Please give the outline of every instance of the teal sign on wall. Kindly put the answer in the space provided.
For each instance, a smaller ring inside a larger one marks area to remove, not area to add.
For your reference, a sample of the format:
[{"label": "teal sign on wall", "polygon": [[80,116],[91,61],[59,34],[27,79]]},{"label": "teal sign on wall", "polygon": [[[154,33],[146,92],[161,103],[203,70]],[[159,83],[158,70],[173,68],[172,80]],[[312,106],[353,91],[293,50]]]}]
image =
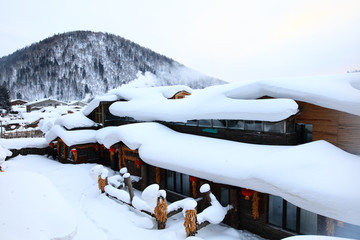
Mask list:
[{"label": "teal sign on wall", "polygon": [[217,129],[209,128],[203,128],[202,131],[204,132],[217,134],[218,130],[217,132]]}]

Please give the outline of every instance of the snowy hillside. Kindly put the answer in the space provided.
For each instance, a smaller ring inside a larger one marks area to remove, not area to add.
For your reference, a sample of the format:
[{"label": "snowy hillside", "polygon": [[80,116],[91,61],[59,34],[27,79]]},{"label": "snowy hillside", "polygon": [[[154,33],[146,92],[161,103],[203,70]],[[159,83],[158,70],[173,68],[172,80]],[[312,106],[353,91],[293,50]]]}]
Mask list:
[{"label": "snowy hillside", "polygon": [[88,94],[92,96],[101,95],[109,90],[127,83],[135,79],[141,80],[142,75],[151,75],[154,79],[149,83],[142,83],[142,85],[160,86],[181,84],[196,88],[200,88],[225,82],[206,76],[186,67],[175,61],[134,43],[121,37],[105,33],[97,33],[86,31],[76,31],[53,36],[0,59],[0,84],[4,84],[9,90],[12,98],[20,98],[31,100],[50,97],[65,101],[82,99]]}]

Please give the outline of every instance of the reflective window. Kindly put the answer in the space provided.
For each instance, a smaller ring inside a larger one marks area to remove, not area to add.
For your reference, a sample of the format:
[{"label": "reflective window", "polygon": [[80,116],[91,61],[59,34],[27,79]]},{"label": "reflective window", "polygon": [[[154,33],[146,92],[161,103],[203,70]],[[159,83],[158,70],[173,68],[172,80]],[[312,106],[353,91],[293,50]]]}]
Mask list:
[{"label": "reflective window", "polygon": [[245,130],[254,131],[262,131],[262,122],[260,121],[245,121]]},{"label": "reflective window", "polygon": [[269,200],[268,219],[269,223],[270,223],[277,226],[282,227],[283,206],[283,200],[282,198],[277,196],[269,195]]},{"label": "reflective window", "polygon": [[265,132],[280,133],[284,133],[284,123],[283,121],[281,122],[264,122],[264,130]]},{"label": "reflective window", "polygon": [[303,209],[301,209],[300,212],[300,233],[305,234],[317,234],[317,216],[316,214]]},{"label": "reflective window", "polygon": [[220,202],[222,205],[223,206],[227,206],[229,203],[229,189],[227,188],[222,188],[221,186],[220,191]]},{"label": "reflective window", "polygon": [[297,213],[297,207],[294,205],[288,202],[286,204],[286,223],[285,227],[288,229],[293,230],[291,231],[296,231]]},{"label": "reflective window", "polygon": [[188,120],[186,124],[188,126],[197,126],[198,124],[199,123],[195,120]]},{"label": "reflective window", "polygon": [[240,120],[230,120],[226,121],[228,122],[228,128],[233,129],[239,129],[244,130],[244,121]]},{"label": "reflective window", "polygon": [[211,127],[211,120],[199,120],[198,122],[198,126],[203,127]]},{"label": "reflective window", "polygon": [[226,126],[226,121],[224,120],[212,120],[212,126],[215,128],[225,128]]}]

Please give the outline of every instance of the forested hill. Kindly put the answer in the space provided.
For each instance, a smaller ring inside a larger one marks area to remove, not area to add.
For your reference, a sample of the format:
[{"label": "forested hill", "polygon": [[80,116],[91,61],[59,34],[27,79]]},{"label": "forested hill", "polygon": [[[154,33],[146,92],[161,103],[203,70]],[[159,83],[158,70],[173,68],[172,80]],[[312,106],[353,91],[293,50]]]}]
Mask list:
[{"label": "forested hill", "polygon": [[10,55],[0,58],[0,84],[4,85],[9,89],[11,98],[22,98],[28,100],[32,100],[50,97],[65,101],[82,99],[87,95],[94,96],[103,94],[110,89],[118,87],[132,80],[136,79],[139,72],[143,74],[149,72],[155,75],[156,82],[151,84],[156,86],[182,84],[195,88],[201,88],[212,85],[221,84],[225,82],[204,75],[186,67],[171,59],[123,38],[115,35],[104,33],[85,31],[77,31],[56,35],[17,51]]}]

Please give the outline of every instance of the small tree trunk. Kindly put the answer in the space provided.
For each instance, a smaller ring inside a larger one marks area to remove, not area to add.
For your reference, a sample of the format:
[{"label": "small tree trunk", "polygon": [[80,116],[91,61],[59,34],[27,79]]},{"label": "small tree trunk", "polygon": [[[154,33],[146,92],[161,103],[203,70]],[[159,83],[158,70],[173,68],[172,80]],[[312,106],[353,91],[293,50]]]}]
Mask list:
[{"label": "small tree trunk", "polygon": [[100,178],[102,177],[100,175],[98,178],[98,186],[101,191],[101,193],[104,193],[105,191],[105,186],[108,184],[107,177],[104,179]]},{"label": "small tree trunk", "polygon": [[187,234],[187,237],[191,236],[195,236],[197,228],[197,219],[196,210],[194,209],[192,210],[186,210],[185,220],[184,222],[185,230]]},{"label": "small tree trunk", "polygon": [[130,198],[130,201],[131,203],[134,196],[134,193],[131,181],[130,174],[124,174],[124,180],[125,184],[128,188],[128,190]]},{"label": "small tree trunk", "polygon": [[167,207],[167,203],[166,199],[161,196],[157,198],[157,205],[154,210],[155,217],[158,225],[158,229],[164,229],[166,226],[167,217],[168,213]]}]

